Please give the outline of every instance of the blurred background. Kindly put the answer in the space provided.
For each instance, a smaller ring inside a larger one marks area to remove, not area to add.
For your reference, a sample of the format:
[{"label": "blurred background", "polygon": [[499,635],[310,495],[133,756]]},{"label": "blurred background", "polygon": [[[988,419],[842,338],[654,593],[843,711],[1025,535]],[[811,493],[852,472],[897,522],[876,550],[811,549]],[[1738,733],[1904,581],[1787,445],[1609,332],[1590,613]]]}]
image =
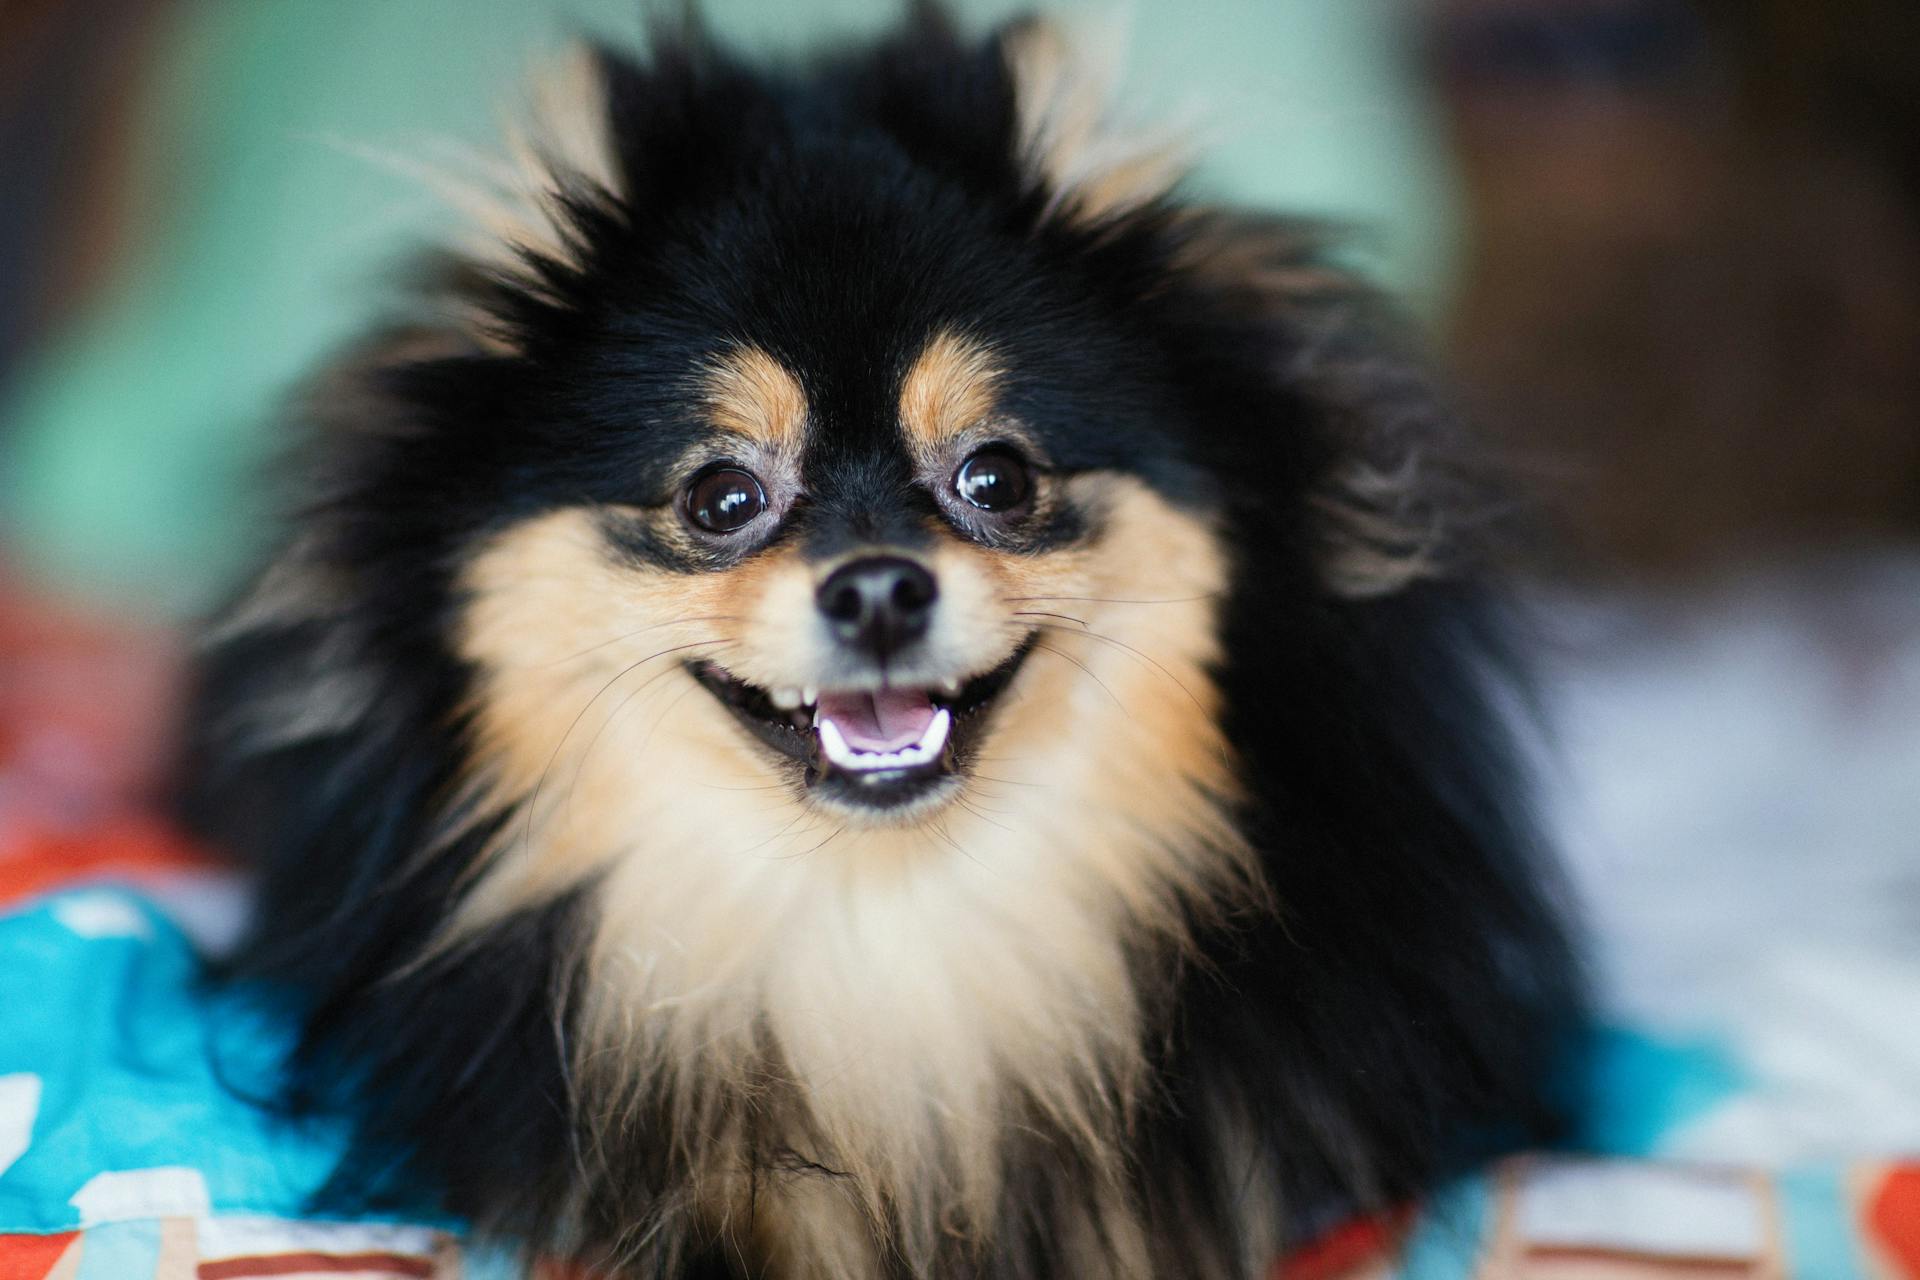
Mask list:
[{"label": "blurred background", "polygon": [[[1540,745],[1546,809],[1592,922],[1601,990],[1624,1034],[1598,1068],[1597,1142],[1737,1158],[1920,1148],[1920,3],[1882,0],[1134,0],[1125,112],[1193,121],[1210,146],[1196,188],[1223,198],[1332,215],[1352,223],[1363,265],[1407,298],[1474,420],[1510,462],[1541,533],[1523,549],[1552,729]],[[160,775],[185,623],[231,588],[268,533],[256,467],[275,448],[275,407],[304,369],[382,306],[406,252],[448,227],[449,213],[385,159],[486,144],[532,55],[582,30],[632,38],[640,0],[5,0],[0,3],[0,823],[74,824],[150,795]],[[886,21],[892,0],[706,0],[714,25],[752,48],[788,49]],[[953,0],[964,20],[983,25],[1024,5]]]}]

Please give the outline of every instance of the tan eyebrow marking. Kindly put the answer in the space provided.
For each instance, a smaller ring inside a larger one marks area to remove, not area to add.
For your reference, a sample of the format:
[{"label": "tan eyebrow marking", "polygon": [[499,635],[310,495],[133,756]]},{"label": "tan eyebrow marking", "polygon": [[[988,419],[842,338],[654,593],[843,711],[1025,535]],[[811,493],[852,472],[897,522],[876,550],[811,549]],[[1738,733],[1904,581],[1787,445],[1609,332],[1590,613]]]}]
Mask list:
[{"label": "tan eyebrow marking", "polygon": [[711,360],[704,371],[704,393],[710,417],[717,427],[779,449],[797,447],[809,412],[806,396],[797,378],[775,358],[758,347],[740,346]]},{"label": "tan eyebrow marking", "polygon": [[933,335],[914,361],[902,383],[899,409],[901,426],[909,444],[919,449],[934,446],[994,413],[1001,371],[986,346],[947,329]]}]

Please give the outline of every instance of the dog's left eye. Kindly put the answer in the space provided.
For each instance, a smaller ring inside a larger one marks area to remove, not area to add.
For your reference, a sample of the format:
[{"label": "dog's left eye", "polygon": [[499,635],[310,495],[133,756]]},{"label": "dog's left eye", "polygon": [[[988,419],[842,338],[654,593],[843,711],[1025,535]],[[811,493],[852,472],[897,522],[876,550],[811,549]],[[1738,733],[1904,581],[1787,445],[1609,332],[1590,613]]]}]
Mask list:
[{"label": "dog's left eye", "polygon": [[715,533],[732,533],[747,525],[765,510],[767,501],[763,488],[752,474],[737,467],[723,466],[706,471],[696,478],[687,490],[685,506],[689,519],[702,529]]}]

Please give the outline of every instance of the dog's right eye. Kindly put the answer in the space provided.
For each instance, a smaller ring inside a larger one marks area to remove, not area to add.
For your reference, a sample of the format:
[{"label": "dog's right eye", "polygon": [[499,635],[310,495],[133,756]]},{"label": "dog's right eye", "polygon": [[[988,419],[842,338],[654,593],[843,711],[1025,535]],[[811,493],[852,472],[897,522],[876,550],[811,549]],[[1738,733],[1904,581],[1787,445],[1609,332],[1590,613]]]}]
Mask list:
[{"label": "dog's right eye", "polygon": [[1005,446],[988,445],[969,456],[955,472],[953,483],[955,491],[968,504],[981,510],[997,514],[1010,512],[1026,501],[1032,486],[1027,466],[1017,454]]},{"label": "dog's right eye", "polygon": [[751,473],[734,466],[720,466],[698,475],[688,488],[685,499],[685,510],[689,519],[697,526],[709,532],[723,534],[735,532],[749,524],[766,509],[767,499],[761,484]]}]

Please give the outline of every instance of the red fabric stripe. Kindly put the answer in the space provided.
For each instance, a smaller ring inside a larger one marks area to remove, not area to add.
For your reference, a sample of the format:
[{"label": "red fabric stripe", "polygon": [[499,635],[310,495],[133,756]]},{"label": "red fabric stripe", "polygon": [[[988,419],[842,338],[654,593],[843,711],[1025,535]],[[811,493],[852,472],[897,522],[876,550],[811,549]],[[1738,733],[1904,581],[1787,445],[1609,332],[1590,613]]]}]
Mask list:
[{"label": "red fabric stripe", "polygon": [[14,830],[0,832],[6,846],[0,849],[0,906],[73,884],[109,878],[137,880],[150,874],[214,869],[223,865],[163,823],[133,816],[105,823],[79,833],[25,832]]},{"label": "red fabric stripe", "polygon": [[1337,1280],[1367,1264],[1384,1258],[1396,1248],[1411,1218],[1411,1209],[1403,1209],[1380,1217],[1354,1220],[1322,1236],[1306,1247],[1293,1253],[1276,1265],[1271,1280]]},{"label": "red fabric stripe", "polygon": [[1750,1277],[1769,1273],[1758,1270],[1765,1259],[1679,1255],[1602,1247],[1534,1246],[1526,1249],[1526,1258],[1557,1262],[1581,1262],[1607,1264],[1631,1269],[1637,1268],[1662,1277]]},{"label": "red fabric stripe", "polygon": [[1865,1215],[1867,1226],[1880,1246],[1906,1277],[1920,1280],[1920,1163],[1893,1167],[1873,1195]]},{"label": "red fabric stripe", "polygon": [[0,1235],[0,1280],[44,1280],[76,1237],[76,1231],[54,1234]]}]

